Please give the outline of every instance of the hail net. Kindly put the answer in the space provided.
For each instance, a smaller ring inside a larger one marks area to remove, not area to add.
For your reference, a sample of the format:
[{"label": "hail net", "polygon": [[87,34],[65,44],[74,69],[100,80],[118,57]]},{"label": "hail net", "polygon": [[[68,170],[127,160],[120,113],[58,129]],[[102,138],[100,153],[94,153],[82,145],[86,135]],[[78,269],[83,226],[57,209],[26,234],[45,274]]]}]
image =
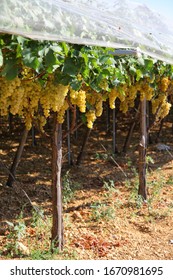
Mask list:
[{"label": "hail net", "polygon": [[144,5],[130,0],[40,0],[1,0],[0,7],[0,32],[20,35],[34,39],[41,40],[63,41],[76,44],[101,46],[106,47],[110,47],[118,49],[138,49],[138,51],[146,54],[154,58],[162,60],[173,65],[173,30],[171,21],[168,23],[166,15],[163,16]]}]

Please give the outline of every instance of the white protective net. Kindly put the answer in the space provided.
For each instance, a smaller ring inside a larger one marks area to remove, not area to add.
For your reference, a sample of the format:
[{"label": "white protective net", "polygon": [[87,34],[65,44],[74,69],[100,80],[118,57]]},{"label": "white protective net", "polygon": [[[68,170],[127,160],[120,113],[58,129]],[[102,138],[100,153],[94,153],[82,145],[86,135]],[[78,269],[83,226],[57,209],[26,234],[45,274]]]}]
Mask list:
[{"label": "white protective net", "polygon": [[0,7],[0,32],[22,35],[33,39],[46,40],[64,41],[77,44],[81,44],[103,46],[116,48],[138,48],[141,52],[151,56],[154,58],[163,60],[168,63],[173,64],[173,29],[170,22],[168,23],[165,14],[165,18],[159,14],[151,10],[145,5],[129,0],[39,0],[1,0]]}]

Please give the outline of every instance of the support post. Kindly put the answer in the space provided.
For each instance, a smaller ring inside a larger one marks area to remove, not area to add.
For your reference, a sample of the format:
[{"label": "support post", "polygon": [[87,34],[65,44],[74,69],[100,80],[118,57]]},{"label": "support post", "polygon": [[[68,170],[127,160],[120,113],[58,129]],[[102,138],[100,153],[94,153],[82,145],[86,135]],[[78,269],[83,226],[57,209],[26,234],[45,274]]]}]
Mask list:
[{"label": "support post", "polygon": [[139,154],[139,185],[138,194],[141,195],[144,200],[148,199],[147,198],[147,193],[146,174],[146,158],[147,140],[147,135],[146,116],[146,98],[143,98],[145,99],[141,101],[140,108],[140,135]]},{"label": "support post", "polygon": [[63,236],[63,228],[62,199],[62,188],[61,179],[62,157],[62,124],[58,123],[57,118],[57,114],[54,115],[54,120],[52,148],[52,212],[53,216],[52,225],[52,235],[51,239],[52,251],[54,247],[55,248],[58,248],[60,252],[63,248],[64,239]]},{"label": "support post", "polygon": [[118,153],[118,149],[116,143],[116,117],[117,113],[116,109],[113,109],[113,152],[114,154]]},{"label": "support post", "polygon": [[68,164],[71,165],[71,143],[70,139],[71,141],[70,137],[70,113],[68,108],[67,113],[67,130],[69,133],[67,134],[67,138],[68,152]]},{"label": "support post", "polygon": [[[16,173],[17,168],[20,162],[20,161],[25,144],[27,139],[28,133],[29,131],[25,128],[27,127],[25,127],[22,134],[21,140],[18,147],[12,164],[10,169],[10,173],[6,185],[10,187],[12,187]],[[12,174],[13,176],[10,175]]]}]

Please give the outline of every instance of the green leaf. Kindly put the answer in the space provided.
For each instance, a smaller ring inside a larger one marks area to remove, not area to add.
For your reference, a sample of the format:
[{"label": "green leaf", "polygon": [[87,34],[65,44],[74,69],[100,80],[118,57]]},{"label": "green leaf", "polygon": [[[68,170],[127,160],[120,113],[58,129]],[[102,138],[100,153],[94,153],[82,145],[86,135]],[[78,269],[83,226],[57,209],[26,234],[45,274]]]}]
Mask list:
[{"label": "green leaf", "polygon": [[3,64],[3,56],[1,48],[0,51],[0,68]]},{"label": "green leaf", "polygon": [[90,73],[90,69],[86,67],[85,68],[81,70],[81,74],[85,80],[86,79],[89,78]]},{"label": "green leaf", "polygon": [[151,59],[145,59],[145,70],[147,71],[151,71],[153,67],[154,61]]},{"label": "green leaf", "polygon": [[62,73],[56,73],[55,76],[55,82],[59,84],[66,85],[68,85],[72,82],[73,78],[67,75],[63,75]]},{"label": "green leaf", "polygon": [[22,54],[23,56],[23,61],[26,66],[36,70],[36,72],[39,68],[41,61],[42,63],[42,59],[40,56],[38,59],[38,54],[32,53],[32,49],[30,48],[28,48],[24,50]]},{"label": "green leaf", "polygon": [[119,68],[116,68],[115,71],[114,76],[115,74],[115,80],[119,80],[119,82],[125,81],[124,80],[124,76],[122,72]]},{"label": "green leaf", "polygon": [[81,53],[82,58],[83,57],[85,64],[88,64],[88,54],[86,53]]},{"label": "green leaf", "polygon": [[62,45],[63,51],[67,57],[69,50],[69,45],[67,43],[63,42],[60,44]]},{"label": "green leaf", "polygon": [[81,88],[82,84],[82,81],[80,81],[76,79],[77,80],[73,80],[70,84],[70,86],[71,86],[73,90],[77,91]]},{"label": "green leaf", "polygon": [[139,69],[137,69],[136,72],[136,81],[139,81],[142,77],[143,79],[143,74],[141,70]]},{"label": "green leaf", "polygon": [[75,77],[78,73],[80,69],[75,65],[75,61],[71,58],[67,58],[67,60],[66,58],[64,64],[63,73],[64,75],[68,75],[72,77]]},{"label": "green leaf", "polygon": [[98,85],[97,81],[94,81],[90,83],[91,88],[97,92],[100,92],[102,90]]},{"label": "green leaf", "polygon": [[135,74],[137,70],[135,66],[133,65],[130,66],[130,71],[134,74]]},{"label": "green leaf", "polygon": [[21,36],[17,36],[16,38],[18,43],[23,46],[25,43],[26,42],[27,42],[30,40],[26,38]]},{"label": "green leaf", "polygon": [[18,68],[17,61],[13,59],[9,59],[11,60],[7,60],[7,61],[4,68],[3,69],[1,73],[1,75],[6,77],[7,80],[11,80],[15,78],[18,74]]},{"label": "green leaf", "polygon": [[56,58],[54,53],[52,49],[49,49],[49,50],[45,57],[45,63],[48,68],[52,68],[53,70],[53,67],[56,63]]}]

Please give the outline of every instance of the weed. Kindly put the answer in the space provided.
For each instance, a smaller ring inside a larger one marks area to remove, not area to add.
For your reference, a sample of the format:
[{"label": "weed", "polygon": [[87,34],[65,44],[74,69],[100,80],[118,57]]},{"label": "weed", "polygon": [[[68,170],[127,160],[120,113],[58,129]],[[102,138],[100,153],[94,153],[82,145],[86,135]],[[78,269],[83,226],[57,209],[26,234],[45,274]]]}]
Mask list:
[{"label": "weed", "polygon": [[104,160],[108,160],[109,158],[109,154],[105,153],[96,153],[95,155],[95,159]]},{"label": "weed", "polygon": [[31,225],[33,227],[38,227],[42,225],[43,225],[44,213],[45,212],[41,209],[37,209],[39,210],[37,212],[34,208],[32,212]]},{"label": "weed", "polygon": [[49,251],[44,250],[46,251],[39,249],[35,250],[34,249],[31,253],[31,259],[34,260],[47,260],[52,259],[52,255],[49,249]]},{"label": "weed", "polygon": [[113,180],[109,180],[108,182],[104,181],[103,186],[103,188],[108,192],[104,195],[109,198],[113,196],[114,194],[118,194],[119,192],[119,190],[115,188],[115,184]]},{"label": "weed", "polygon": [[91,220],[95,221],[99,221],[101,219],[113,219],[115,216],[115,211],[113,207],[110,207],[105,204],[106,203],[95,202],[92,206],[91,204],[92,211],[91,216]]},{"label": "weed", "polygon": [[73,198],[75,194],[75,192],[78,188],[79,190],[79,184],[75,182],[75,183],[71,180],[70,175],[68,170],[64,176],[63,175],[62,184],[63,185],[62,192],[62,198],[64,203],[66,203],[70,202]]},{"label": "weed", "polygon": [[155,163],[153,158],[152,157],[148,155],[147,157],[146,155],[146,163],[148,164],[152,163],[150,164],[154,164]]},{"label": "weed", "polygon": [[170,176],[168,180],[167,179],[166,184],[171,185],[173,185],[173,176]]},{"label": "weed", "polygon": [[22,210],[18,218],[18,222],[15,224],[11,222],[7,221],[6,221],[10,229],[10,231],[8,235],[7,236],[8,241],[5,247],[5,248],[10,255],[12,256],[18,254],[16,255],[20,255],[21,253],[18,247],[19,245],[19,241],[25,236],[26,232],[26,226],[24,221],[23,220],[23,212]]},{"label": "weed", "polygon": [[58,254],[59,252],[60,251],[56,248],[55,247],[52,254],[52,249],[47,250],[39,249],[33,250],[31,253],[31,259],[34,260],[50,260],[54,259],[54,254]]}]

